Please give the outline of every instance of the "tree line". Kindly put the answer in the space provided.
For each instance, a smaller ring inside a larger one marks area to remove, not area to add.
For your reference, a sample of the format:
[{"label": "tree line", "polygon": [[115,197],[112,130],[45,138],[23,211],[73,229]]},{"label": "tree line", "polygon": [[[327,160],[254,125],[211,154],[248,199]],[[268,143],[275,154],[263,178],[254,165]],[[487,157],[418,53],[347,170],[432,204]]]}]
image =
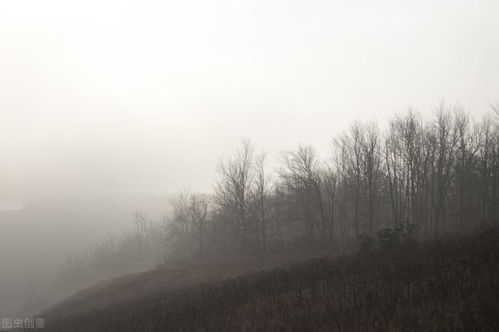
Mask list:
[{"label": "tree line", "polygon": [[445,235],[469,232],[498,223],[499,147],[498,114],[485,116],[480,122],[474,121],[463,111],[456,109],[450,110],[441,105],[431,119],[424,119],[419,113],[412,111],[393,117],[384,133],[373,123],[354,122],[344,133],[333,139],[331,146],[332,155],[324,160],[320,158],[311,145],[300,145],[295,150],[282,153],[279,167],[271,175],[265,167],[266,155],[257,151],[249,141],[243,141],[239,150],[230,158],[219,163],[215,192],[211,195],[180,194],[172,202],[174,213],[169,220],[169,232],[165,235],[172,257],[193,257],[228,251],[243,254],[266,254],[285,249],[291,245],[305,248],[326,247],[340,251],[346,250],[364,239],[374,239],[387,230],[411,235],[416,239],[435,239]]},{"label": "tree line", "polygon": [[269,171],[268,156],[246,139],[230,158],[221,160],[217,166],[217,179],[212,193],[202,194],[183,191],[171,199],[172,212],[160,221],[152,222],[139,212],[134,217],[135,229],[119,238],[111,237],[90,253],[75,256],[62,267],[59,280],[71,280],[72,276],[82,276],[81,269],[101,271],[93,279],[131,272],[164,264],[231,256],[263,256],[271,254],[285,254],[294,251],[326,250],[340,253],[352,250],[367,241],[409,237],[415,240],[436,239],[448,235],[470,233],[499,223],[499,108],[477,121],[460,109],[450,109],[441,104],[431,118],[425,118],[419,113],[411,110],[393,117],[383,131],[374,123],[355,122],[346,130],[331,141],[331,155],[321,157],[311,145],[300,145],[295,150],[283,152],[279,157],[279,167]]}]

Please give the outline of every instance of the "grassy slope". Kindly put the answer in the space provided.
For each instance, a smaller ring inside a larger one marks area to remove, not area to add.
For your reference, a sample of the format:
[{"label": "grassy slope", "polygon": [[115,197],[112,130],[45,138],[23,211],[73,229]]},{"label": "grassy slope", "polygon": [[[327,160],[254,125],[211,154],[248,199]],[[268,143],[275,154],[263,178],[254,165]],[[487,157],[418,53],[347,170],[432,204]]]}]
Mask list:
[{"label": "grassy slope", "polygon": [[[364,253],[349,257],[316,259],[278,269],[226,280],[186,284],[182,287],[163,289],[140,296],[127,297],[98,309],[61,314],[65,307],[72,307],[71,303],[64,304],[48,313],[49,331],[219,331],[445,331],[499,331],[499,231],[495,230],[483,234],[435,244]],[[126,287],[102,286],[98,293],[108,296],[108,289],[123,290],[134,285],[125,283]],[[134,282],[140,283],[143,276]]]}]

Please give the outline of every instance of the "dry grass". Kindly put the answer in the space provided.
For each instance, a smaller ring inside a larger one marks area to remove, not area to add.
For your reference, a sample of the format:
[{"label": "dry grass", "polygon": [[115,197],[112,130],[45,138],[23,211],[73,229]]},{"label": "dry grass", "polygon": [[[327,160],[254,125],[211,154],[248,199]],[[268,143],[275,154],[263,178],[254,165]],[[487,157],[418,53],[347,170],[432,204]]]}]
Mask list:
[{"label": "dry grass", "polygon": [[[77,314],[59,316],[59,320],[48,320],[48,331],[293,331],[499,331],[499,231],[495,230],[483,234],[422,246],[400,247],[379,251],[360,253],[351,257],[314,259],[287,267],[231,279],[191,284],[167,290],[161,290],[127,299],[106,307]],[[117,292],[127,292],[126,287],[140,287],[131,285],[116,287]],[[133,281],[141,285],[143,280]]]}]

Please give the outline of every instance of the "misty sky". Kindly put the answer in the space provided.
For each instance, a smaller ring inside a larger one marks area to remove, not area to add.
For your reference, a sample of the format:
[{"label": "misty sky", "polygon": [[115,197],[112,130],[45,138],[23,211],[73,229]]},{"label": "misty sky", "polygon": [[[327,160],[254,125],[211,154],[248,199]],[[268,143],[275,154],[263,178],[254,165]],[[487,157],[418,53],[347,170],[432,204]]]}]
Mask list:
[{"label": "misty sky", "polygon": [[134,191],[175,190],[183,186],[208,191],[213,181],[213,169],[220,155],[229,154],[245,136],[271,153],[295,147],[298,142],[312,143],[325,152],[332,136],[345,128],[354,119],[376,119],[383,122],[391,115],[413,105],[425,113],[442,101],[459,104],[472,113],[483,114],[499,97],[499,2],[495,1],[258,1],[2,1],[0,5],[0,103],[1,199],[16,202],[39,196]]},{"label": "misty sky", "polygon": [[38,1],[1,1],[0,9],[0,209],[18,211],[36,206],[64,211],[53,217],[54,210],[45,215],[49,220],[86,225],[80,220],[127,219],[132,210],[148,207],[154,194],[156,207],[167,203],[157,195],[177,191],[183,187],[209,192],[215,177],[215,166],[220,157],[232,153],[243,138],[249,138],[275,160],[280,151],[295,148],[298,143],[314,144],[326,159],[331,139],[355,119],[376,120],[382,124],[395,113],[414,107],[427,114],[439,103],[458,104],[477,117],[490,110],[489,104],[499,102],[499,1],[274,1]]}]

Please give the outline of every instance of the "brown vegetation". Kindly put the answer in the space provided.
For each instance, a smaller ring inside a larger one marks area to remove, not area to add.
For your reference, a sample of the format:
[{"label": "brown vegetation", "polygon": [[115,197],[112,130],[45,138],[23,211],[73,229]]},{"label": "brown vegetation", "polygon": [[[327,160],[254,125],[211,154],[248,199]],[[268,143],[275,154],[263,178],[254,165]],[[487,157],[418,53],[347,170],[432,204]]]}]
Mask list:
[{"label": "brown vegetation", "polygon": [[494,229],[481,234],[459,239],[441,241],[426,245],[418,245],[410,241],[384,242],[384,248],[374,250],[368,242],[357,255],[339,258],[325,257],[266,272],[220,281],[199,284],[163,292],[157,292],[123,301],[118,304],[80,314],[49,321],[48,331],[294,331],[499,331],[499,230]]}]

